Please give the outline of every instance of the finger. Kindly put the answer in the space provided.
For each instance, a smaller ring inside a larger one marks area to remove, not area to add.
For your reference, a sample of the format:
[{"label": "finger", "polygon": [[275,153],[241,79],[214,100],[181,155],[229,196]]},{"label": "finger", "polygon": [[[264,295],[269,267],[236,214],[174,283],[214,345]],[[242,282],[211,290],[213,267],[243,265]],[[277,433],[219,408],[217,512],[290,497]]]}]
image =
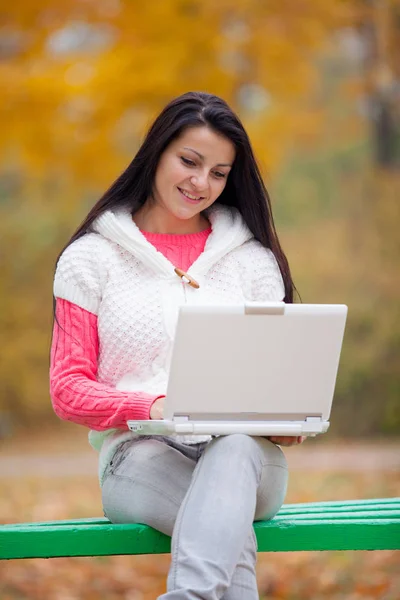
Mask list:
[{"label": "finger", "polygon": [[273,443],[278,444],[280,444],[282,438],[274,436],[268,436],[268,438],[267,439]]},{"label": "finger", "polygon": [[290,446],[296,443],[297,443],[297,438],[292,436],[271,436],[269,439],[274,443],[284,446]]}]

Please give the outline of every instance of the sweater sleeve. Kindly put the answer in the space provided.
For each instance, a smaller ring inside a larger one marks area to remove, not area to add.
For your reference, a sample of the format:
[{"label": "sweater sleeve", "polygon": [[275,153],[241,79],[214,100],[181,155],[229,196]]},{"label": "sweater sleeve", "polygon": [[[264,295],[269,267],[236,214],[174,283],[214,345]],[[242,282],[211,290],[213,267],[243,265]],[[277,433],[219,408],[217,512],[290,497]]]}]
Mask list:
[{"label": "sweater sleeve", "polygon": [[149,419],[150,408],[156,399],[162,397],[139,392],[124,392],[100,383],[96,380],[98,348],[97,316],[90,312],[68,301],[58,298],[56,302],[56,319],[54,323],[50,367],[50,393],[54,410],[61,419],[72,421],[98,431],[102,431],[112,428],[127,429],[126,420],[131,419]]},{"label": "sweater sleeve", "polygon": [[88,233],[74,242],[64,250],[58,262],[54,280],[53,292],[55,297],[64,299],[96,315],[99,309],[103,279],[106,279],[106,267],[108,255],[107,246],[100,236],[94,233]]}]

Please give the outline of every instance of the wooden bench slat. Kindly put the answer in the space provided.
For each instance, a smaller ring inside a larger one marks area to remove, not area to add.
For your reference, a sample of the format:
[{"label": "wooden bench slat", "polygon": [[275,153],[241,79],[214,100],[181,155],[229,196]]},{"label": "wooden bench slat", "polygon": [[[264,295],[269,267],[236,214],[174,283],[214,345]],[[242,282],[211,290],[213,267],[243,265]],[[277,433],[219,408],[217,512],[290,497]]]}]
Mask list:
[{"label": "wooden bench slat", "polygon": [[317,519],[328,520],[343,519],[341,520],[352,519],[360,520],[363,519],[386,519],[391,518],[396,519],[400,519],[400,509],[396,510],[383,510],[378,512],[372,511],[362,511],[340,512],[330,512],[326,511],[325,513],[319,511],[306,513],[298,513],[279,515],[280,518],[285,519],[294,519],[298,520],[300,519],[304,520],[309,519],[313,520]]},{"label": "wooden bench slat", "polygon": [[[8,535],[6,530],[0,533],[0,558],[6,559],[15,558],[25,558],[135,554],[154,554],[170,552],[170,538],[146,526],[134,525],[106,525],[74,527],[60,531],[52,527],[30,528],[17,530]],[[372,522],[353,520],[337,521],[290,521],[274,520],[270,522],[257,522],[254,526],[258,542],[258,550],[263,552],[270,551],[330,550],[373,550],[400,549],[400,521],[383,520]]]},{"label": "wooden bench slat", "polygon": [[355,507],[364,507],[372,510],[375,507],[386,507],[390,505],[400,506],[400,500],[396,498],[391,498],[389,502],[382,499],[377,499],[373,501],[363,502],[362,500],[358,501],[338,502],[334,501],[330,502],[300,503],[296,504],[284,504],[281,509],[284,510],[295,510],[299,509],[303,510],[319,508],[320,509],[329,508],[338,510],[345,509],[351,509]]},{"label": "wooden bench slat", "polygon": [[21,558],[36,558],[94,556],[129,554],[157,554],[170,552],[170,538],[144,525],[120,525],[104,524],[100,526],[84,525],[78,527],[62,528],[60,532],[55,526],[12,530],[8,529],[0,530],[0,558],[4,559]]},{"label": "wooden bench slat", "polygon": [[[346,503],[309,503],[301,505],[284,505],[274,520],[266,522],[256,522],[254,526],[260,551],[335,550],[369,550],[400,549],[400,513],[397,509],[400,505],[400,499],[392,498],[385,502],[380,501],[381,511],[371,510],[373,502],[354,501]],[[0,559],[48,557],[168,553],[170,549],[170,538],[144,525],[138,524],[129,524],[114,525],[104,518],[88,519],[41,523],[13,524],[0,527]],[[346,505],[348,510],[344,512]]]},{"label": "wooden bench slat", "polygon": [[[399,504],[392,504],[382,505],[380,510],[371,511],[369,507],[360,508],[356,510],[345,510],[345,506],[337,507],[328,507],[322,508],[315,505],[312,511],[311,508],[286,511],[283,506],[275,519],[310,519],[314,520],[320,518],[321,520],[332,519],[374,519],[391,518],[396,519],[400,518],[400,501]],[[91,518],[70,520],[27,523],[14,523],[1,525],[1,529],[8,528],[12,529],[21,528],[36,528],[54,526],[58,528],[69,527],[80,527],[84,524],[91,525],[98,525],[102,526],[109,523],[108,519],[101,517],[96,518]]]},{"label": "wooden bench slat", "polygon": [[[295,514],[284,514],[278,513],[273,522],[289,522],[302,520],[306,521],[316,521],[353,520],[361,521],[364,519],[368,519],[377,521],[382,520],[388,520],[395,521],[400,520],[400,510],[394,511],[382,511],[379,513],[371,512],[355,511],[350,513],[332,512],[323,512],[319,511]],[[101,527],[103,529],[105,525],[112,525],[107,518],[93,518],[91,519],[85,519],[61,521],[54,521],[33,523],[11,524],[7,524],[0,527],[0,531],[11,530],[15,531],[20,530],[28,533],[30,529],[39,531],[45,528],[47,532],[51,528],[57,529],[61,533],[63,529],[78,529],[83,530],[87,528]],[[130,524],[135,527],[141,524]],[[123,523],[122,527],[127,526]]]},{"label": "wooden bench slat", "polygon": [[101,525],[110,524],[110,522],[107,518],[101,517],[94,518],[77,519],[69,520],[60,520],[26,523],[11,523],[0,526],[0,531],[5,528],[9,529],[24,528],[36,528],[53,526],[61,528],[66,527],[72,527],[74,526],[79,527],[85,524],[92,526],[97,525]]},{"label": "wooden bench slat", "polygon": [[269,523],[255,523],[255,529],[260,551],[306,551],[345,550],[388,550],[400,549],[400,521],[395,521],[382,519],[375,521],[356,520],[310,521],[293,520],[291,523],[282,521],[278,523],[275,531],[269,531]]},{"label": "wooden bench slat", "polygon": [[[377,520],[400,520],[400,510],[394,510],[380,511],[379,513],[366,511],[342,512],[324,512],[316,510],[314,513],[309,512],[305,513],[292,513],[284,514],[278,513],[274,520],[284,521],[303,520],[315,521],[319,520],[323,522],[327,520],[361,520],[366,519]],[[110,522],[106,518],[88,519],[57,521],[17,524],[6,524],[0,527],[0,532],[4,530],[16,530],[27,531],[33,529],[40,531],[41,528],[47,528],[46,531],[53,527],[62,532],[63,529],[72,528],[77,528],[82,529],[83,525],[92,527],[97,526],[103,527]]]},{"label": "wooden bench slat", "polygon": [[359,504],[363,505],[370,504],[389,504],[393,502],[400,503],[400,498],[395,497],[393,498],[368,498],[361,500],[327,500],[319,502],[301,502],[294,504],[284,504],[283,506],[289,507],[318,506],[351,506],[355,504]]},{"label": "wooden bench slat", "polygon": [[292,508],[287,509],[283,507],[279,513],[281,515],[294,515],[323,513],[327,511],[331,513],[343,514],[357,512],[367,512],[371,514],[389,510],[400,511],[400,502],[396,503],[376,505],[370,505],[364,506],[360,505],[346,506],[328,506],[320,507],[314,506],[313,508],[309,507],[296,509]]},{"label": "wooden bench slat", "polygon": [[[390,498],[386,499],[374,499],[350,501],[340,501],[309,503],[289,504],[283,505],[278,513],[279,517],[288,516],[314,515],[318,513],[325,515],[332,512],[355,514],[353,511],[357,511],[360,513],[371,513],[373,511],[380,513],[387,510],[400,511],[400,498]],[[54,525],[58,527],[75,525],[79,526],[84,522],[90,524],[104,524],[109,523],[108,519],[101,517],[70,520],[58,520],[42,522],[28,523],[23,524],[24,527],[34,527]],[[21,527],[19,523],[2,524],[2,527]]]}]

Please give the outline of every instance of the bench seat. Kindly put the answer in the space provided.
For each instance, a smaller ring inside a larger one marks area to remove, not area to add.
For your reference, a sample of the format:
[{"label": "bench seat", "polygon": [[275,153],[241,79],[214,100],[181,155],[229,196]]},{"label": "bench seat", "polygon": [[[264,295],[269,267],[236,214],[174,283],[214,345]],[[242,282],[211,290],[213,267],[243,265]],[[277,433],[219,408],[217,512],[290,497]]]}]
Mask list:
[{"label": "bench seat", "polygon": [[[271,521],[254,523],[254,528],[257,536],[259,552],[284,551],[359,550],[386,550],[400,549],[400,498],[379,499],[337,502],[325,502],[283,505],[277,516]],[[170,553],[170,538],[143,524],[112,524],[105,518],[87,519],[4,525],[0,527],[0,559],[40,558]]]}]

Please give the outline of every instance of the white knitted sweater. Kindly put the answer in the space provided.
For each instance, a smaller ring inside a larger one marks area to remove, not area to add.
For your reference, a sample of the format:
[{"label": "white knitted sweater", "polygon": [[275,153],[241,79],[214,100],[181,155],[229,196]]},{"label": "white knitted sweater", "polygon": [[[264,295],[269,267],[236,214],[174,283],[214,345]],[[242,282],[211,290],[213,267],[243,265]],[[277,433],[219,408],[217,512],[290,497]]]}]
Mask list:
[{"label": "white knitted sweater", "polygon": [[[128,209],[109,210],[96,220],[91,231],[65,249],[58,263],[54,284],[54,296],[67,300],[97,315],[100,349],[98,363],[98,381],[124,391],[139,391],[160,395],[166,392],[171,353],[179,307],[183,304],[219,304],[240,303],[246,300],[271,301],[282,300],[284,296],[283,281],[273,253],[256,242],[237,209],[215,204],[206,211],[212,230],[203,252],[187,272],[200,284],[199,290],[188,286],[174,272],[175,266],[149,243],[134,223]],[[99,472],[101,481],[107,464],[117,445],[136,434],[113,429],[105,432],[90,431],[90,444],[100,451]],[[179,436],[186,444],[206,440],[209,436]]]}]

